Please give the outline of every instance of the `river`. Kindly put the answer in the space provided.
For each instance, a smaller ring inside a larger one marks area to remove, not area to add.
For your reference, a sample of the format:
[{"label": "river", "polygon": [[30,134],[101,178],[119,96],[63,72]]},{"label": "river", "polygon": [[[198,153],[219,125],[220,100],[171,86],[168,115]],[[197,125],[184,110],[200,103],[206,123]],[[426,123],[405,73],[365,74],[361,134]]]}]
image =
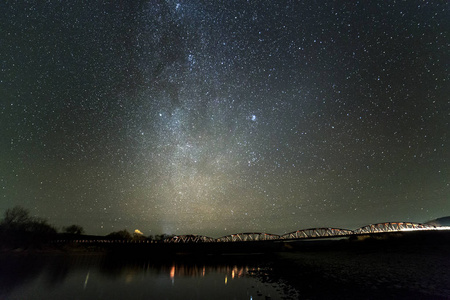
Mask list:
[{"label": "river", "polygon": [[3,255],[0,260],[0,299],[216,299],[281,299],[292,298],[294,291],[279,283],[273,282],[265,282],[261,279],[266,271],[270,269],[270,263],[261,256],[229,256],[199,257],[180,256],[169,258],[155,257],[143,259],[126,258],[108,255],[82,254],[54,254],[24,255]]},{"label": "river", "polygon": [[[397,235],[368,237],[352,240],[300,241],[286,245],[286,251],[263,254],[230,255],[220,254],[206,254],[211,247],[198,247],[193,251],[182,253],[197,253],[189,255],[176,254],[167,247],[151,252],[152,247],[114,247],[116,251],[90,252],[90,247],[72,248],[66,252],[54,249],[41,253],[26,250],[17,252],[11,251],[0,253],[0,299],[181,299],[265,299],[445,299],[450,299],[450,234],[446,232],[420,232]],[[244,246],[222,248],[226,250],[256,250],[256,244],[249,243]],[[176,249],[193,250],[192,245],[183,245]]]}]

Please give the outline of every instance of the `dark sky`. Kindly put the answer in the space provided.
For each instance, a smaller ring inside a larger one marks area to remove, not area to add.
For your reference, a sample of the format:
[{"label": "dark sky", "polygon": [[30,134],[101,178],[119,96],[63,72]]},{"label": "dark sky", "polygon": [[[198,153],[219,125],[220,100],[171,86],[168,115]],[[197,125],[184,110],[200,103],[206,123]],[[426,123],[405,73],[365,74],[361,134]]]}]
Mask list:
[{"label": "dark sky", "polygon": [[3,1],[0,5],[0,200],[0,213],[16,205],[21,205],[58,227],[76,224],[83,226],[88,234],[107,234],[113,231],[140,229],[145,235],[162,233],[201,234],[216,237],[232,233],[257,231],[279,234],[311,227],[337,227],[353,229],[366,224],[389,221],[423,222],[450,214],[450,155],[448,138],[450,114],[450,1],[171,1],[130,1],[41,1]]}]

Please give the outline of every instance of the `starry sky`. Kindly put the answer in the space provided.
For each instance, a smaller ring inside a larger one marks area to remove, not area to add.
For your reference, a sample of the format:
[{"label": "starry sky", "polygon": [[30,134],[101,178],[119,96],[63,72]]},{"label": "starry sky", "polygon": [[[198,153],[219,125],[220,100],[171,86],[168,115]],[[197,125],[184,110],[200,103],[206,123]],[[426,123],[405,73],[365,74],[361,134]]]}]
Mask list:
[{"label": "starry sky", "polygon": [[450,114],[450,3],[445,1],[298,1],[129,0],[122,1],[3,1],[0,5],[0,212],[19,204],[58,227],[79,223],[90,234],[107,234],[114,231],[139,229],[145,234],[200,234],[216,237],[239,232],[265,232],[279,234],[312,227],[336,227],[354,229],[367,224],[388,221],[423,222],[450,214],[450,155],[448,138]]}]

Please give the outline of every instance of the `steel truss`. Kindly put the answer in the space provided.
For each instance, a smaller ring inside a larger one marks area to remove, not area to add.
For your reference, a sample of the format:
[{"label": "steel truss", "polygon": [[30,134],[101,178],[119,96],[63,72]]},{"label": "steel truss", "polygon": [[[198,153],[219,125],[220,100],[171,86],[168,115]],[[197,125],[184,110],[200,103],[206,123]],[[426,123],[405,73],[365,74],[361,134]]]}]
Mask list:
[{"label": "steel truss", "polygon": [[215,239],[210,237],[198,235],[177,235],[179,236],[175,236],[165,239],[164,242],[167,243],[199,243],[210,242],[214,242],[217,240]]},{"label": "steel truss", "polygon": [[342,236],[346,236],[354,234],[352,230],[343,229],[337,228],[310,228],[312,229],[307,229],[295,231],[293,232],[287,233],[281,236],[281,239],[301,239],[314,238],[327,237]]},{"label": "steel truss", "polygon": [[354,233],[357,234],[383,233],[384,232],[396,232],[404,230],[409,230],[432,229],[436,226],[426,224],[407,222],[387,222],[385,223],[371,224],[360,228],[355,230]]},{"label": "steel truss", "polygon": [[237,242],[258,241],[276,240],[281,239],[279,235],[263,233],[236,233],[238,234],[233,234],[221,237],[215,240],[218,242]]},{"label": "steel truss", "polygon": [[152,241],[145,239],[129,240],[91,239],[82,239],[70,240],[62,239],[53,241],[57,243],[116,243],[133,243],[157,243],[161,242],[166,243],[199,243],[222,242],[240,242],[263,241],[288,240],[320,238],[346,236],[368,234],[393,232],[436,229],[435,225],[407,222],[386,222],[384,223],[370,224],[354,230],[343,229],[339,228],[314,228],[299,230],[280,235],[256,232],[232,234],[218,238],[214,238],[200,235],[178,235],[167,238],[162,241]]}]

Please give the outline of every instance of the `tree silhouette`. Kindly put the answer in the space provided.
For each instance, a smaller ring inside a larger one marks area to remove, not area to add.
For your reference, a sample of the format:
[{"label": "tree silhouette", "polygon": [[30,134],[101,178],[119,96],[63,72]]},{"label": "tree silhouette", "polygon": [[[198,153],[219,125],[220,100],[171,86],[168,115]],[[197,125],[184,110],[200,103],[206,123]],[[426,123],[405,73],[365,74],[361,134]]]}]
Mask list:
[{"label": "tree silhouette", "polygon": [[29,211],[21,206],[16,206],[14,207],[6,210],[4,218],[1,223],[2,227],[6,230],[27,230],[27,228],[30,224],[32,221],[32,219],[29,214]]},{"label": "tree silhouette", "polygon": [[37,245],[47,241],[54,237],[56,234],[56,229],[51,225],[45,219],[31,216],[28,210],[20,206],[16,206],[5,211],[4,218],[0,223],[0,230],[2,241],[6,244],[15,247],[33,245]]},{"label": "tree silhouette", "polygon": [[76,235],[81,235],[85,233],[84,230],[84,228],[79,225],[76,225],[75,224],[65,227],[63,227],[63,232],[67,234]]},{"label": "tree silhouette", "polygon": [[124,230],[116,231],[118,232],[113,232],[107,235],[108,238],[115,239],[119,239],[130,240],[132,239],[132,235],[125,229]]}]

